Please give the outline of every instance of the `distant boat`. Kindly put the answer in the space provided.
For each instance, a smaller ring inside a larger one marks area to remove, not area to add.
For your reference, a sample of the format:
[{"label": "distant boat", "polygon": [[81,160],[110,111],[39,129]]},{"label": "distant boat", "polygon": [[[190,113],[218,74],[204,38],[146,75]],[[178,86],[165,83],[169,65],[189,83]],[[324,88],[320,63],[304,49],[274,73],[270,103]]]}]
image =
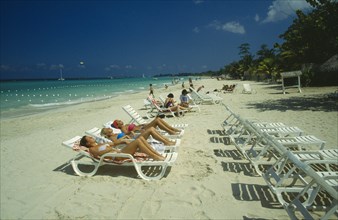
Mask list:
[{"label": "distant boat", "polygon": [[145,78],[145,75],[143,73],[142,78]]},{"label": "distant boat", "polygon": [[62,68],[60,68],[60,78],[57,80],[61,81],[64,81],[65,80],[62,76]]},{"label": "distant boat", "polygon": [[154,80],[158,80],[158,78],[154,77],[153,78]]}]

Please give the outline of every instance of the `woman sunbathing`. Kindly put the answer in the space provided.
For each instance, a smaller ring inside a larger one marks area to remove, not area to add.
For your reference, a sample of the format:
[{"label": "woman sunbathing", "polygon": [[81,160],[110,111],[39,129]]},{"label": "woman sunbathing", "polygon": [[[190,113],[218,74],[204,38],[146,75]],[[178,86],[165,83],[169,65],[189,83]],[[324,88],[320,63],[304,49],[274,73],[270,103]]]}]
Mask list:
[{"label": "woman sunbathing", "polygon": [[[160,134],[154,127],[151,127],[147,129],[143,131],[142,131],[138,137],[142,136],[143,138],[147,140],[148,139],[150,135],[156,140],[160,141],[161,142],[165,145],[172,146],[170,145],[175,145],[175,141],[171,141]],[[119,138],[118,135],[123,134],[125,133],[115,134],[113,133],[113,129],[109,128],[102,128],[101,131],[101,135],[107,138],[116,143],[120,143],[121,142],[125,139],[131,139],[129,135],[124,135],[124,136]]]},{"label": "woman sunbathing", "polygon": [[140,137],[133,141],[126,144],[126,146],[120,150],[120,149],[115,148],[116,144],[113,142],[100,144],[96,143],[95,139],[93,137],[89,136],[83,136],[81,140],[80,141],[80,145],[89,148],[89,152],[95,157],[99,157],[107,153],[125,153],[133,155],[133,154],[139,150],[139,151],[144,153],[148,155],[153,159],[159,161],[164,161],[165,159],[164,157],[152,148],[146,140],[142,137]]},{"label": "woman sunbathing", "polygon": [[179,104],[180,106],[188,108],[189,107],[190,99],[188,95],[188,91],[185,89],[183,89],[180,96],[180,104]]},{"label": "woman sunbathing", "polygon": [[189,109],[179,105],[177,105],[175,100],[174,99],[174,95],[171,93],[169,93],[164,103],[164,106],[172,111],[176,112],[179,117],[180,113],[184,114],[184,111],[188,111]]},{"label": "woman sunbathing", "polygon": [[132,124],[125,124],[120,120],[115,120],[112,124],[111,126],[118,129],[122,129],[120,130],[127,135],[132,134],[130,133],[138,131],[142,132],[142,130],[146,130],[149,128],[154,127],[152,128],[157,128],[157,127],[167,132],[171,135],[174,135],[182,131],[171,126],[166,122],[162,119],[158,117],[157,116],[154,120],[147,124],[138,125]]}]

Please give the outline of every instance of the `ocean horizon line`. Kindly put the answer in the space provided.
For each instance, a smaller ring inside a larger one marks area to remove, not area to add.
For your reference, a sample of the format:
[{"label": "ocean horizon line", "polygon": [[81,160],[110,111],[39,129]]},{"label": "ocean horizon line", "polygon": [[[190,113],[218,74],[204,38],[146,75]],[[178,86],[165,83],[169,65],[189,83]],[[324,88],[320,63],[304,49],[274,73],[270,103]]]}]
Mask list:
[{"label": "ocean horizon line", "polygon": [[[61,80],[63,81],[66,80],[103,80],[108,79],[106,80],[117,79],[136,78],[142,78],[142,76],[128,76],[124,77],[118,76],[114,76],[112,77],[78,77],[62,78],[65,80]],[[0,82],[4,82],[19,81],[61,81],[59,78],[27,78],[25,79],[0,79]]]}]

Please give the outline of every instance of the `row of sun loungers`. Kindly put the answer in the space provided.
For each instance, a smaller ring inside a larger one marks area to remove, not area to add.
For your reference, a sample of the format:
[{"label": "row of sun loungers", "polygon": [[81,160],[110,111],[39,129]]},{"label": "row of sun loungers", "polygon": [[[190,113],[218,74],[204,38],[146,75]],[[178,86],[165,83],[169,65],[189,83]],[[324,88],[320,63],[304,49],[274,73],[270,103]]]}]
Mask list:
[{"label": "row of sun loungers", "polygon": [[215,94],[211,93],[207,94],[203,94],[196,91],[194,88],[190,87],[189,89],[191,92],[191,94],[190,94],[194,102],[194,103],[199,104],[220,104],[223,99],[223,98]]},{"label": "row of sun loungers", "polygon": [[[174,127],[181,129],[181,133],[176,135],[170,135],[163,133],[163,135],[168,135],[167,137],[171,139],[175,139],[176,143],[174,146],[165,146],[161,143],[153,139],[149,138],[148,143],[165,157],[165,161],[155,161],[149,158],[144,157],[144,155],[137,153],[133,155],[122,153],[107,153],[98,158],[93,157],[89,152],[87,148],[79,144],[80,140],[83,136],[76,136],[62,143],[62,145],[76,152],[78,154],[69,161],[75,173],[80,176],[92,176],[96,174],[99,168],[104,165],[125,166],[133,166],[135,169],[139,177],[145,180],[157,180],[162,178],[166,173],[169,167],[171,167],[175,162],[178,156],[178,148],[181,142],[180,138],[184,135],[184,128],[188,126],[187,124],[175,124]],[[138,124],[143,124],[147,123],[130,105],[122,107],[131,118],[131,122]],[[95,138],[98,143],[103,143],[110,142],[110,140],[100,135],[101,128],[95,127],[88,130],[85,133]],[[107,122],[102,125],[106,127],[111,126],[111,122]],[[117,158],[126,158],[122,160],[114,160]],[[118,132],[118,128],[113,132]]]},{"label": "row of sun loungers", "polygon": [[[263,177],[266,183],[277,198],[280,204],[285,208],[291,219],[297,219],[301,218],[310,219],[327,219],[337,217],[338,199],[338,149],[324,149],[326,143],[312,135],[305,135],[303,131],[296,127],[290,127],[282,123],[263,123],[248,121],[233,112],[225,105],[229,115],[222,124],[226,135],[228,135],[232,143],[241,154],[243,158],[247,159],[258,174]],[[332,200],[329,204],[321,205],[315,200],[323,193]],[[321,209],[323,215],[319,217],[312,212],[311,209]]]}]

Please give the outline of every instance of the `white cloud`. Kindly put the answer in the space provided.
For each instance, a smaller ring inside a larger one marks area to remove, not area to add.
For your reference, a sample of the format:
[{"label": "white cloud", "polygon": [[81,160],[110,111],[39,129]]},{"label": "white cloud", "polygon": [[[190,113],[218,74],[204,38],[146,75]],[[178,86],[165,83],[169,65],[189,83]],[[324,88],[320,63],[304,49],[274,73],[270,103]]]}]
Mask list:
[{"label": "white cloud", "polygon": [[260,20],[260,18],[258,14],[256,14],[254,18],[256,22],[259,22]]},{"label": "white cloud", "polygon": [[166,68],[168,66],[166,64],[162,64],[158,66],[157,65],[157,69],[162,70]]},{"label": "white cloud", "polygon": [[0,71],[8,71],[12,69],[9,65],[2,65],[4,64],[0,65]]},{"label": "white cloud", "polygon": [[192,1],[196,4],[200,4],[204,3],[204,0],[194,0]]},{"label": "white cloud", "polygon": [[47,68],[47,65],[44,63],[37,63],[36,66],[37,69],[42,69],[43,70]]},{"label": "white cloud", "polygon": [[269,7],[267,14],[267,17],[261,22],[265,23],[274,22],[286,19],[291,16],[294,15],[296,10],[308,10],[312,8],[311,5],[304,0],[299,0],[295,1],[291,0],[275,0]]},{"label": "white cloud", "polygon": [[112,71],[117,69],[121,69],[121,67],[120,66],[116,64],[113,64],[107,67],[105,67],[105,71]]},{"label": "white cloud", "polygon": [[50,65],[49,69],[52,70],[59,70],[60,68],[64,68],[63,64],[57,64],[59,65],[53,64],[51,65]]},{"label": "white cloud", "polygon": [[193,29],[193,32],[198,33],[200,32],[200,28],[196,27]]},{"label": "white cloud", "polygon": [[114,65],[110,65],[109,68],[114,69],[120,69],[120,66],[116,64],[112,64]]},{"label": "white cloud", "polygon": [[215,28],[217,30],[227,31],[229,32],[241,34],[244,34],[245,32],[244,26],[243,26],[238,22],[234,21],[228,22],[223,24],[216,20],[209,24],[209,27]]}]

